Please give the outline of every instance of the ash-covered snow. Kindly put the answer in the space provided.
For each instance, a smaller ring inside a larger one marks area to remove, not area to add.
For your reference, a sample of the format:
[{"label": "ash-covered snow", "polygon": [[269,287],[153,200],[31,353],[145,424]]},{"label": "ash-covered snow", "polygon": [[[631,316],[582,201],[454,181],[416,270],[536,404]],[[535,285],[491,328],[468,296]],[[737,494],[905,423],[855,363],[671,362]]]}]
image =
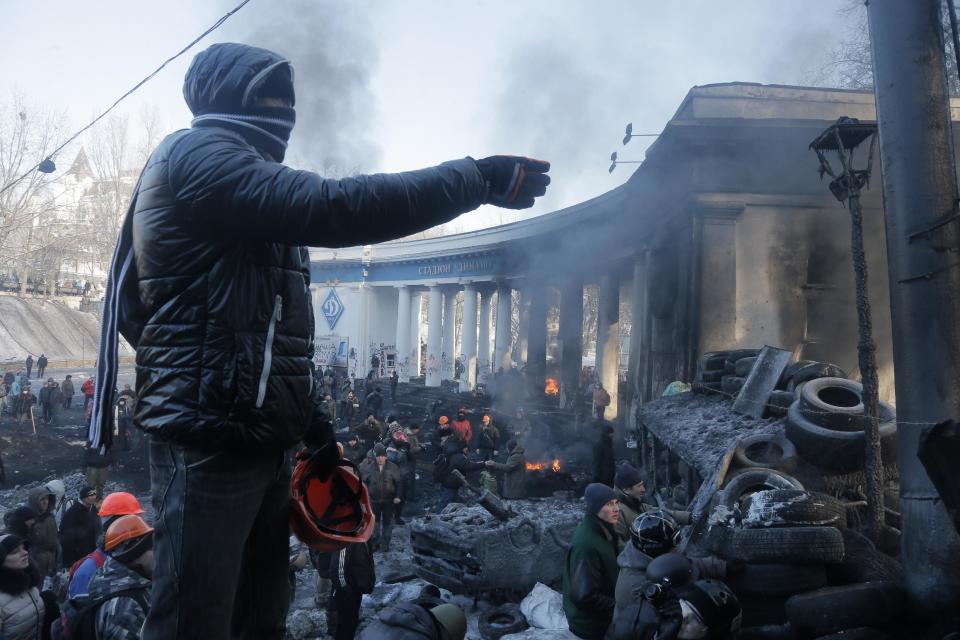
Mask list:
[{"label": "ash-covered snow", "polygon": [[701,477],[707,477],[714,472],[719,461],[739,439],[762,433],[783,433],[785,418],[758,419],[734,412],[732,401],[722,396],[690,393],[689,392],[661,398],[643,405],[639,411],[640,421],[675,454],[688,464],[696,468]]}]

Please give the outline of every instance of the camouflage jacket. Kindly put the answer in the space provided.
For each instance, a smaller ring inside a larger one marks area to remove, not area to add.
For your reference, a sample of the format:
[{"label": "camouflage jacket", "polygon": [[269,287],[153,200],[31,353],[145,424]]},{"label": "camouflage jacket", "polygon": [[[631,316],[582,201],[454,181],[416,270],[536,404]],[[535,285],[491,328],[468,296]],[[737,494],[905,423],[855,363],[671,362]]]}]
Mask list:
[{"label": "camouflage jacket", "polygon": [[[96,631],[98,640],[139,640],[141,629],[148,613],[132,595],[122,595],[107,600],[98,608],[96,618]],[[149,602],[151,581],[109,556],[104,565],[98,571],[92,580],[89,589],[90,598],[96,600],[121,591],[142,590],[144,601]]]}]

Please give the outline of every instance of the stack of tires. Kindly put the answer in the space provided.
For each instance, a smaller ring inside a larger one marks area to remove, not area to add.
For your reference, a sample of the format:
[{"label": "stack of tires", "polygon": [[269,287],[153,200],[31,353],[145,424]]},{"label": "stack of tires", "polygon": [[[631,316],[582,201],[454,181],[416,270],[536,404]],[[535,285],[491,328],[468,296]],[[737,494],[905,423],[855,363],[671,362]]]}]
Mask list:
[{"label": "stack of tires", "polygon": [[[865,442],[862,394],[862,384],[835,376],[806,381],[797,391],[797,397],[788,410],[785,432],[788,439],[792,442],[800,456],[826,472],[835,473],[859,472],[864,468],[865,454]],[[886,403],[880,403],[880,435],[882,459],[888,463],[896,460],[896,418],[894,409]]]},{"label": "stack of tires", "polygon": [[[709,352],[702,355],[698,364],[698,372],[693,385],[693,390],[702,393],[717,393],[733,398],[737,396],[754,366],[760,351],[759,349],[741,349],[737,350]],[[802,360],[788,365],[779,379],[776,389],[772,392],[767,402],[767,416],[784,416],[794,402],[801,387],[810,381],[826,377],[834,377],[845,378],[845,373],[838,365],[806,360]]]},{"label": "stack of tires", "polygon": [[804,490],[799,481],[783,471],[750,467],[733,474],[717,498],[712,526],[706,537],[707,549],[736,567],[725,580],[741,601],[744,629],[740,638],[887,638],[879,629],[895,624],[904,610],[899,563],[876,550],[865,537],[848,528],[847,509],[842,502],[826,494]]},{"label": "stack of tires", "polygon": [[[693,390],[702,393],[721,393],[727,395],[736,395],[739,391],[739,385],[735,388],[731,387],[729,380],[735,377],[736,363],[745,358],[756,358],[760,351],[759,349],[740,349],[735,350],[708,352],[703,354],[698,363],[698,372],[693,384]],[[738,383],[742,386],[743,379]]]}]

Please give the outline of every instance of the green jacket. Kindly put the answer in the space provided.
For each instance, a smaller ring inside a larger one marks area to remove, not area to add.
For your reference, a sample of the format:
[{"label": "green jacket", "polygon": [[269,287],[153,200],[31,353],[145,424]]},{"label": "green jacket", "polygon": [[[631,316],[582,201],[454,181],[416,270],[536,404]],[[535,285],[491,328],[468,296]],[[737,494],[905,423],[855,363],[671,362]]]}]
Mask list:
[{"label": "green jacket", "polygon": [[602,640],[612,619],[615,603],[615,591],[619,570],[617,559],[617,538],[612,526],[604,523],[592,514],[586,514],[576,530],[567,553],[563,575],[563,605],[570,630],[578,636],[587,640]]},{"label": "green jacket", "polygon": [[524,452],[524,448],[518,444],[510,453],[505,463],[496,463],[491,467],[504,472],[503,489],[502,494],[504,498],[511,499],[521,499],[526,497],[526,464]]}]

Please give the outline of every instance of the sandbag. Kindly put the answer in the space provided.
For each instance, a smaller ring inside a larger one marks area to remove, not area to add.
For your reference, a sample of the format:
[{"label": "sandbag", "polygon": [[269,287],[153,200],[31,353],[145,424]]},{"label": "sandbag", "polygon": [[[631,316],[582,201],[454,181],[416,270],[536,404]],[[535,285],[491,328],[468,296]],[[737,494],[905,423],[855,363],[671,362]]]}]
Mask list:
[{"label": "sandbag", "polygon": [[568,630],[568,625],[563,608],[562,594],[543,584],[538,582],[520,604],[520,610],[526,618],[530,627],[538,629],[557,630]]}]

